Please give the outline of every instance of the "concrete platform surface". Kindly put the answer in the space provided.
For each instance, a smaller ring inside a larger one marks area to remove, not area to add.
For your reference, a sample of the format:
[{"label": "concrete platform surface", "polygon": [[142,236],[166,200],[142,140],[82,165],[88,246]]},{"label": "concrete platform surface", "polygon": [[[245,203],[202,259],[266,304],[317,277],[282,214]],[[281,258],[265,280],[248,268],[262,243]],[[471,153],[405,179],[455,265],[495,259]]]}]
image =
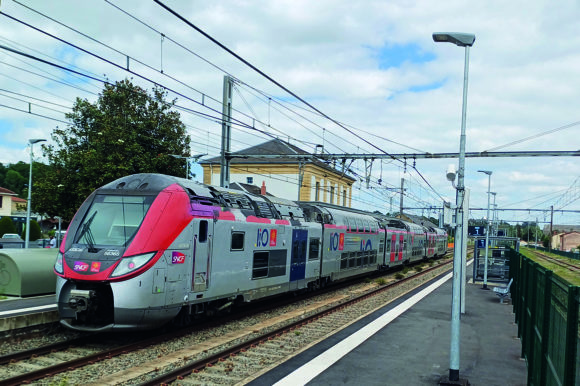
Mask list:
[{"label": "concrete platform surface", "polygon": [[[450,328],[452,281],[448,280],[435,290],[307,383],[307,385],[437,385],[441,377],[449,374]],[[468,284],[466,290],[466,312],[461,319],[460,377],[468,380],[471,385],[502,386],[513,386],[526,385],[527,376],[526,363],[520,356],[521,349],[511,303],[501,304],[493,291],[481,289],[481,285]],[[311,370],[300,370],[303,365],[313,363],[314,359],[412,296],[409,294],[378,311],[266,373],[248,384],[255,386],[275,384],[291,373]],[[415,293],[428,286],[429,283],[418,289]]]}]

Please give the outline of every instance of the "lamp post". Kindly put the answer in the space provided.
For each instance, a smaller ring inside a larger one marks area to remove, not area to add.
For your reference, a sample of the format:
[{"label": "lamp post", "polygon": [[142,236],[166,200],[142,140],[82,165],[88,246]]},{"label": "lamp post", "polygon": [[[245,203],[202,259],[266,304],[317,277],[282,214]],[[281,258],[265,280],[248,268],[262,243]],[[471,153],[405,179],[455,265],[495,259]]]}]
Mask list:
[{"label": "lamp post", "polygon": [[487,196],[488,200],[487,205],[486,230],[485,251],[484,274],[484,280],[482,289],[488,290],[487,284],[488,264],[489,239],[489,235],[490,227],[489,228],[490,221],[489,214],[490,216],[490,183],[492,171],[482,170],[478,170],[478,172],[484,173],[488,175],[488,187]]},{"label": "lamp post", "polygon": [[[445,42],[452,43],[465,48],[464,74],[461,129],[459,160],[458,180],[456,198],[456,223],[453,272],[453,296],[451,322],[451,341],[450,356],[449,381],[455,384],[459,381],[460,322],[461,272],[463,227],[465,226],[463,219],[463,206],[465,194],[464,183],[465,157],[465,144],[466,140],[465,136],[466,114],[469,57],[469,49],[474,43],[475,39],[475,35],[467,33],[433,33],[432,37],[435,42]],[[444,381],[440,384],[445,384]]]},{"label": "lamp post", "polygon": [[33,144],[40,142],[46,141],[46,139],[29,139],[30,149],[30,162],[29,179],[28,188],[27,211],[26,223],[25,238],[25,248],[29,248],[30,230],[30,224],[31,202],[32,180],[32,174],[33,152]]}]

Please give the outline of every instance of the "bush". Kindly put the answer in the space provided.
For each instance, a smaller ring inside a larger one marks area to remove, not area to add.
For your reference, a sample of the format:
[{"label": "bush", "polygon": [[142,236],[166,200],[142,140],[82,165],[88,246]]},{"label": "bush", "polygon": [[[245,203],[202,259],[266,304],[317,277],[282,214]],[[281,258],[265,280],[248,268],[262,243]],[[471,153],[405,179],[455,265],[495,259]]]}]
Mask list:
[{"label": "bush", "polygon": [[[30,241],[34,241],[39,239],[43,237],[42,236],[41,230],[39,225],[35,220],[31,220],[30,223],[30,230],[29,239]],[[26,226],[24,226],[21,236],[23,240],[25,240],[26,230]]]},{"label": "bush", "polygon": [[402,271],[403,274],[407,274],[409,272],[409,268],[408,267],[404,267]]},{"label": "bush", "polygon": [[386,284],[386,280],[384,278],[380,278],[375,281],[379,286],[385,285]]},{"label": "bush", "polygon": [[406,276],[401,273],[397,273],[395,276],[396,279],[399,280],[403,279]]},{"label": "bush", "polygon": [[417,266],[414,268],[416,272],[421,272],[423,269],[423,267],[421,266]]},{"label": "bush", "polygon": [[1,237],[6,233],[17,233],[16,227],[15,226],[11,218],[9,217],[3,217],[0,221],[0,237]]}]

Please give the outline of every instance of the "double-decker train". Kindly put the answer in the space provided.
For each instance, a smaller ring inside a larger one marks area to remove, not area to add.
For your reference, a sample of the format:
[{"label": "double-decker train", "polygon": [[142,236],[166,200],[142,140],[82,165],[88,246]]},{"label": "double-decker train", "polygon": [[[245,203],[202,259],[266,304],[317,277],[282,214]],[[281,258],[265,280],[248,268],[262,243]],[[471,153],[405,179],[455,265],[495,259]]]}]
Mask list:
[{"label": "double-decker train", "polygon": [[316,202],[299,202],[206,185],[180,178],[157,174],[137,174],[121,178],[94,191],[78,210],[60,247],[54,270],[57,275],[57,299],[61,323],[76,330],[91,331],[156,328],[170,321],[185,323],[196,317],[228,310],[235,305],[289,292],[317,289],[333,282],[444,254],[447,248],[447,235],[443,229],[430,228],[377,214]]}]

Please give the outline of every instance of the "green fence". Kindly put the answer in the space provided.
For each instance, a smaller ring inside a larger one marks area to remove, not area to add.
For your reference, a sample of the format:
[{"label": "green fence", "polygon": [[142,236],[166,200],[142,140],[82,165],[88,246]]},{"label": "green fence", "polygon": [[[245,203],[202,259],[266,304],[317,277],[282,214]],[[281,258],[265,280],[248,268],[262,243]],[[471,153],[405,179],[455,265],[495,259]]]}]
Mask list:
[{"label": "green fence", "polygon": [[580,358],[579,319],[580,287],[571,285],[534,261],[511,249],[510,254],[510,275],[514,280],[511,290],[514,310],[518,327],[518,334],[522,344],[522,356],[527,360],[528,376],[528,385],[542,386],[547,385],[580,385]]}]

